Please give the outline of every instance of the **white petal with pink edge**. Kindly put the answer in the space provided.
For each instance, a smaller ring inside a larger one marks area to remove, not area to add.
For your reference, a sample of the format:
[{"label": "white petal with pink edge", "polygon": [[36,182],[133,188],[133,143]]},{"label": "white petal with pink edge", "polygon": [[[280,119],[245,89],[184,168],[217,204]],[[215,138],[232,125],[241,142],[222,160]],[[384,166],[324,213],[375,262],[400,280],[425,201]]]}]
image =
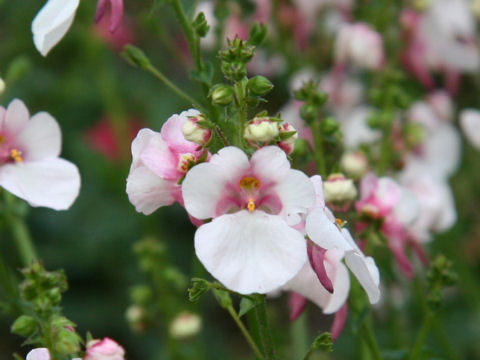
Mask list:
[{"label": "white petal with pink edge", "polygon": [[147,215],[149,215],[162,206],[171,205],[175,200],[175,192],[180,193],[180,187],[174,182],[163,179],[156,175],[145,166],[139,166],[131,171],[127,179],[126,191],[130,201],[135,207],[137,211]]},{"label": "white petal with pink edge", "polygon": [[27,360],[50,360],[50,354],[47,348],[37,348],[32,350],[27,354],[26,359]]},{"label": "white petal with pink edge", "polygon": [[162,127],[161,131],[161,135],[164,140],[177,152],[185,153],[186,152],[194,152],[197,147],[198,149],[198,144],[191,142],[186,140],[183,134],[182,129],[183,125],[187,119],[191,116],[196,116],[200,114],[199,110],[194,109],[190,109],[179,114],[174,114],[166,121]]},{"label": "white petal with pink edge", "polygon": [[64,210],[69,208],[78,195],[80,187],[80,176],[77,167],[72,163],[66,160],[59,158],[51,158],[40,161],[28,162],[22,162],[14,164],[7,164],[0,167],[0,185],[8,191],[25,200],[32,206],[39,206],[48,207],[57,210]]},{"label": "white petal with pink edge", "polygon": [[38,51],[44,56],[63,38],[72,24],[77,8],[79,4],[79,0],[49,0],[37,14],[32,23],[31,29],[32,29],[34,44]]},{"label": "white petal with pink edge", "polygon": [[24,161],[35,161],[53,157],[58,157],[61,150],[61,133],[60,128],[56,120],[47,112],[41,112],[34,115],[18,135],[17,141],[24,154]]},{"label": "white petal with pink edge", "polygon": [[298,273],[307,260],[306,242],[302,234],[288,226],[280,217],[267,214],[261,211],[249,212],[245,210],[232,214],[226,214],[215,219],[211,222],[200,227],[195,234],[195,248],[197,256],[208,271],[228,288],[241,294],[266,293],[281,287]]},{"label": "white petal with pink edge", "polygon": [[290,169],[290,163],[287,158],[285,152],[278,147],[274,146],[266,146],[256,151],[251,158],[251,164],[255,174],[259,177],[261,181],[281,181],[288,173]]}]

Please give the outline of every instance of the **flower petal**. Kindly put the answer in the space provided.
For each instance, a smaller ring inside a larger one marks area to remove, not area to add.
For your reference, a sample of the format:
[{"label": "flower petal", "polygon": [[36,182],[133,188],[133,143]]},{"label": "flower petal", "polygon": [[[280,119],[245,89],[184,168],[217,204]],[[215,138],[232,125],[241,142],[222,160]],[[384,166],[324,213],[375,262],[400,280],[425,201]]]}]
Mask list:
[{"label": "flower petal", "polygon": [[49,0],[37,14],[32,23],[32,32],[34,36],[34,43],[38,51],[44,56],[62,39],[72,24],[77,8],[79,4],[79,0]]},{"label": "flower petal", "polygon": [[51,158],[40,161],[28,162],[24,162],[13,164],[8,164],[0,167],[0,185],[8,191],[26,201],[32,206],[42,206],[51,208],[57,210],[64,210],[69,208],[78,195],[80,187],[80,177],[77,167],[72,163],[66,160],[59,158]]},{"label": "flower petal", "polygon": [[345,255],[345,260],[347,265],[353,273],[367,293],[370,303],[374,304],[380,299],[379,280],[379,272],[372,257],[366,257],[362,254],[356,251],[348,251]]},{"label": "flower petal", "polygon": [[174,182],[163,179],[156,175],[145,166],[140,166],[130,171],[127,181],[126,191],[130,201],[135,207],[137,211],[147,215],[149,215],[162,206],[171,205],[175,200],[175,192],[180,192],[180,187]]},{"label": "flower petal", "polygon": [[28,109],[22,101],[18,99],[13,99],[10,103],[7,109],[4,123],[2,124],[2,128],[1,130],[6,132],[9,136],[14,136],[26,126],[28,122],[30,117]]},{"label": "flower petal", "polygon": [[464,134],[468,140],[475,148],[480,149],[480,111],[475,109],[466,109],[461,112],[460,117],[460,124]]},{"label": "flower petal", "polygon": [[47,112],[41,112],[34,115],[18,136],[18,143],[21,145],[24,152],[24,161],[36,161],[51,157],[58,157],[61,149],[61,133],[60,128],[56,120]]},{"label": "flower petal", "polygon": [[307,260],[306,243],[303,235],[291,228],[279,217],[267,214],[261,211],[255,211],[251,213],[244,210],[233,214],[223,215],[200,227],[195,234],[195,248],[197,256],[208,271],[228,288],[241,294],[260,293],[266,293],[276,289],[292,279],[300,270]]},{"label": "flower petal", "polygon": [[162,127],[161,132],[162,137],[168,144],[172,149],[179,153],[194,153],[197,148],[198,148],[198,144],[191,142],[186,140],[183,134],[182,129],[184,123],[189,116],[196,116],[200,114],[199,110],[194,109],[190,109],[179,114],[174,114],[166,121]]},{"label": "flower petal", "polygon": [[199,219],[203,219],[212,218],[222,214],[217,214],[217,206],[224,195],[225,185],[229,182],[235,181],[242,173],[248,169],[249,165],[248,159],[245,153],[236,147],[227,147],[222,149],[215,155],[211,159],[209,163],[204,163],[194,166],[187,174],[182,184],[182,191],[186,210],[193,216]]},{"label": "flower petal", "polygon": [[328,250],[336,248],[340,250],[347,251],[352,250],[352,246],[347,242],[335,224],[330,220],[325,212],[322,208],[316,208],[310,212],[306,220],[306,231],[311,240],[321,247]]},{"label": "flower petal", "polygon": [[50,354],[48,349],[46,348],[37,348],[32,350],[27,354],[26,359],[27,360],[50,360]]},{"label": "flower petal", "polygon": [[259,176],[262,181],[278,181],[285,177],[289,173],[290,167],[290,163],[287,158],[285,152],[276,146],[266,146],[256,151],[251,158],[251,164],[255,175]]}]

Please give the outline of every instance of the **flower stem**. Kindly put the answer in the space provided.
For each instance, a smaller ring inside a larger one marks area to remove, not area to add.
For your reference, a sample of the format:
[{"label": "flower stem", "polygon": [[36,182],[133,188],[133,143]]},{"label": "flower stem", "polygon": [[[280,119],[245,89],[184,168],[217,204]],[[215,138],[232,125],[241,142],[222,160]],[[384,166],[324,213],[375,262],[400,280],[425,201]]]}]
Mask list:
[{"label": "flower stem", "polygon": [[179,96],[191,104],[195,107],[200,110],[203,109],[203,106],[187,94],[181,90],[174,84],[161,72],[152,65],[150,65],[145,69],[152,73],[155,77],[161,81]]},{"label": "flower stem", "polygon": [[37,255],[30,234],[26,225],[24,221],[19,217],[15,215],[9,215],[6,217],[12,234],[20,255],[23,265],[27,266],[37,259]]},{"label": "flower stem", "polygon": [[313,134],[315,150],[314,148],[314,156],[317,167],[318,172],[324,179],[327,175],[326,171],[325,158],[323,148],[323,135],[321,129],[321,125],[320,121],[316,120],[311,124]]},{"label": "flower stem", "polygon": [[237,145],[242,148],[243,140],[243,134],[245,126],[247,119],[247,109],[245,100],[246,94],[246,90],[243,79],[242,81],[238,81],[234,84],[236,104],[238,108],[239,116],[239,127],[238,136],[239,136]]},{"label": "flower stem", "polygon": [[266,360],[269,358],[265,358],[261,352],[247,329],[238,315],[233,307],[234,306],[229,306],[227,309],[230,314],[242,333],[257,358],[261,360]]},{"label": "flower stem", "polygon": [[370,319],[366,319],[363,324],[362,329],[362,334],[364,343],[366,344],[369,350],[371,355],[374,360],[382,360],[383,358],[381,354],[379,346],[374,333]]},{"label": "flower stem", "polygon": [[294,354],[293,358],[297,359],[301,359],[303,355],[308,349],[308,338],[307,319],[305,311],[293,322],[291,324],[291,336],[293,340],[293,354]]},{"label": "flower stem", "polygon": [[427,309],[421,328],[418,334],[413,348],[410,354],[409,360],[421,359],[421,352],[427,336],[431,325],[434,318],[433,313]]},{"label": "flower stem", "polygon": [[277,359],[273,341],[270,327],[269,327],[266,309],[266,305],[265,296],[263,296],[262,300],[259,305],[255,308],[256,310],[257,319],[260,337],[261,342],[262,342],[265,354],[265,360],[273,360]]}]

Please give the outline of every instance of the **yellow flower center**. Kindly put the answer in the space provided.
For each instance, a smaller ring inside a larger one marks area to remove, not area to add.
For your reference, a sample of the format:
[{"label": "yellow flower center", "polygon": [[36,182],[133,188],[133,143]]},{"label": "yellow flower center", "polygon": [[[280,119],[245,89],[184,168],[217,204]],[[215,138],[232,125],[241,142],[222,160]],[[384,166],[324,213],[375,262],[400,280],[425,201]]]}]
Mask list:
[{"label": "yellow flower center", "polygon": [[258,189],[260,185],[260,181],[257,179],[253,177],[245,177],[240,180],[240,184],[239,184],[241,188],[248,191],[249,190],[254,190]]},{"label": "yellow flower center", "polygon": [[18,163],[23,161],[22,155],[22,151],[21,151],[17,149],[14,149],[10,150],[10,156],[14,161]]}]

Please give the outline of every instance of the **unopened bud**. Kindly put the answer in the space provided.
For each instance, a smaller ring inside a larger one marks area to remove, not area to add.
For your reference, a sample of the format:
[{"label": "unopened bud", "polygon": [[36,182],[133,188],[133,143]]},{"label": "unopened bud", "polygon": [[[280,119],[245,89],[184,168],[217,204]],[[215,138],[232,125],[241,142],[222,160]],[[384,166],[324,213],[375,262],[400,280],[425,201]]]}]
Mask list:
[{"label": "unopened bud", "polygon": [[138,332],[144,331],[146,327],[146,322],[147,316],[144,308],[140,306],[136,305],[132,305],[127,308],[127,309],[125,316],[132,329]]},{"label": "unopened bud", "polygon": [[125,353],[123,348],[117,343],[113,340],[109,338],[105,338],[102,340],[93,340],[87,343],[87,347],[85,355],[84,360],[124,360]]},{"label": "unopened bud", "polygon": [[330,117],[326,117],[321,123],[322,133],[326,135],[330,135],[337,131],[339,129],[339,125],[337,121],[334,118]]},{"label": "unopened bud", "polygon": [[256,95],[265,95],[270,92],[273,88],[274,87],[272,83],[266,78],[262,76],[259,75],[249,79],[247,83],[247,87],[250,91]]},{"label": "unopened bud", "polygon": [[11,328],[11,332],[18,335],[25,337],[28,337],[33,334],[33,333],[36,329],[36,321],[33,317],[25,315],[21,315],[23,316],[18,317],[12,325]]},{"label": "unopened bud", "polygon": [[203,12],[200,12],[196,17],[192,24],[195,31],[197,35],[201,37],[205,37],[209,31],[210,27],[207,22],[205,16]]},{"label": "unopened bud", "polygon": [[245,128],[244,133],[244,137],[247,141],[256,142],[261,142],[268,143],[275,139],[279,134],[279,129],[278,124],[267,117],[263,117],[261,118],[254,118],[252,122]]},{"label": "unopened bud", "polygon": [[122,55],[125,60],[133,66],[138,67],[142,69],[146,69],[150,67],[151,65],[150,61],[143,51],[140,49],[132,45],[128,44],[123,48]]},{"label": "unopened bud", "polygon": [[279,133],[281,141],[277,145],[289,156],[294,150],[296,141],[298,138],[298,134],[296,130],[292,125],[288,123],[284,123],[279,126]]},{"label": "unopened bud", "polygon": [[233,100],[233,90],[231,86],[224,84],[218,84],[213,87],[212,88],[209,95],[213,104],[218,105],[226,105],[230,104]]},{"label": "unopened bud", "polygon": [[204,115],[199,115],[194,117],[189,117],[184,123],[182,127],[182,132],[186,140],[196,143],[202,146],[206,145],[210,142],[212,135],[212,131],[199,124],[203,121],[205,121]]},{"label": "unopened bud", "polygon": [[329,203],[343,203],[353,201],[357,195],[357,191],[354,184],[352,179],[348,179],[342,174],[332,174],[323,183],[325,200]]},{"label": "unopened bud", "polygon": [[250,29],[248,39],[248,43],[254,46],[257,46],[261,44],[264,40],[267,34],[267,28],[264,24],[260,24],[257,22],[255,22]]},{"label": "unopened bud", "polygon": [[357,151],[358,152],[348,152],[343,155],[340,161],[341,167],[349,177],[356,179],[360,178],[367,172],[368,166],[368,161],[365,155],[361,152]]},{"label": "unopened bud", "polygon": [[176,317],[170,325],[169,330],[170,336],[173,338],[180,339],[190,337],[196,334],[200,331],[202,325],[201,318],[197,315],[193,313],[187,312],[183,312]]},{"label": "unopened bud", "polygon": [[1,77],[0,79],[0,95],[4,93],[6,86],[4,81]]}]

